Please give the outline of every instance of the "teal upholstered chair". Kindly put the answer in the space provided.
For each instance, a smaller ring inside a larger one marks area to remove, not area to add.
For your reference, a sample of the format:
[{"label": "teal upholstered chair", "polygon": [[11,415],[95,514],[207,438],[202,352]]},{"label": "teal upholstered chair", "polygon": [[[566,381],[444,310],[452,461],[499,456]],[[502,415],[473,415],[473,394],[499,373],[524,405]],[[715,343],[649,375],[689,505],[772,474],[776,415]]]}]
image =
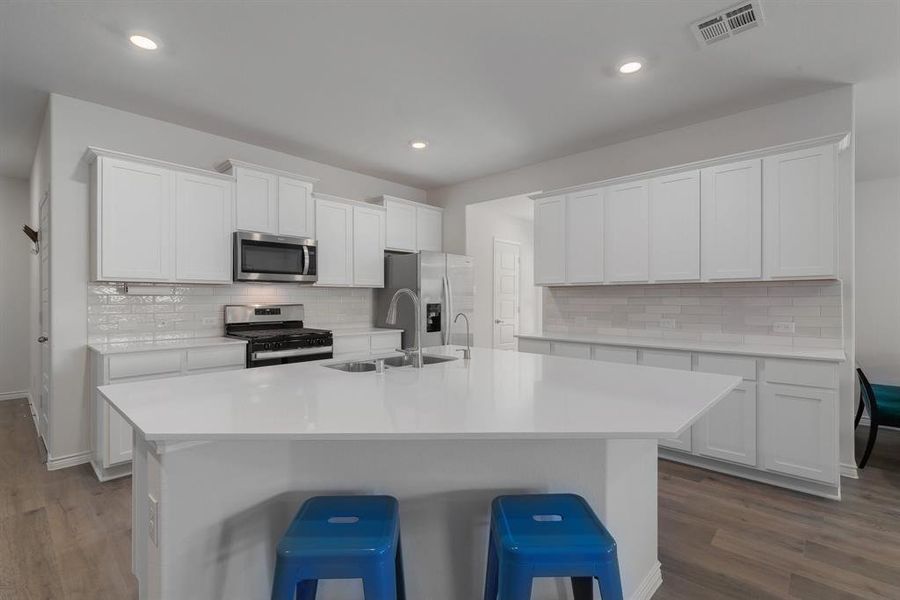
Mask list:
[{"label": "teal upholstered chair", "polygon": [[870,429],[867,444],[863,455],[858,464],[858,468],[864,468],[872,452],[877,435],[879,426],[900,427],[900,387],[876,384],[872,386],[861,369],[857,367],[857,373],[860,384],[860,401],[855,420],[855,426],[858,426],[864,409],[870,416]]}]

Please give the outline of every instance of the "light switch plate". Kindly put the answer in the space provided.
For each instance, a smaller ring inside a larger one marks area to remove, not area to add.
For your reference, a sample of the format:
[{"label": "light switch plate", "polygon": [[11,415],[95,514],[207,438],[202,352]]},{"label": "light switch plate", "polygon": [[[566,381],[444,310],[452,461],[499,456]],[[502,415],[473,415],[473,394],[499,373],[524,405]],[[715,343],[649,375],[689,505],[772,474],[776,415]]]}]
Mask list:
[{"label": "light switch plate", "polygon": [[154,498],[152,494],[148,494],[148,502],[149,508],[148,513],[148,531],[149,537],[153,544],[158,546],[159,514],[159,507],[158,500]]},{"label": "light switch plate", "polygon": [[777,322],[773,324],[773,329],[775,333],[795,333],[795,323],[791,322]]}]

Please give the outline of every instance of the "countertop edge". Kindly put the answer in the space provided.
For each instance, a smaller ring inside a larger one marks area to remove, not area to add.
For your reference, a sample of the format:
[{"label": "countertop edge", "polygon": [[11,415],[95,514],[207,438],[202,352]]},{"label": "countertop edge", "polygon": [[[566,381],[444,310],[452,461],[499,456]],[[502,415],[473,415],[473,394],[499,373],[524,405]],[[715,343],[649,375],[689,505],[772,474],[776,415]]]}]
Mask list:
[{"label": "countertop edge", "polygon": [[144,352],[173,351],[200,348],[205,348],[234,345],[246,345],[247,341],[234,338],[229,338],[224,337],[197,338],[178,340],[166,340],[139,342],[114,342],[87,344],[88,350],[101,355],[126,354]]}]

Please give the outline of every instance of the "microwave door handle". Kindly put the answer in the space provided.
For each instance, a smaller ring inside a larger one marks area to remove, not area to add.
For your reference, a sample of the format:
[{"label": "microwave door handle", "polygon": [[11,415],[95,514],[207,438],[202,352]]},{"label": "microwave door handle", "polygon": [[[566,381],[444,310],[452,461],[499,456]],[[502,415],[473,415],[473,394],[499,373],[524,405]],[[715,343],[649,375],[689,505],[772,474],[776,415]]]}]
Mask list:
[{"label": "microwave door handle", "polygon": [[310,263],[310,255],[308,246],[304,245],[303,246],[304,265],[302,275],[308,275]]}]

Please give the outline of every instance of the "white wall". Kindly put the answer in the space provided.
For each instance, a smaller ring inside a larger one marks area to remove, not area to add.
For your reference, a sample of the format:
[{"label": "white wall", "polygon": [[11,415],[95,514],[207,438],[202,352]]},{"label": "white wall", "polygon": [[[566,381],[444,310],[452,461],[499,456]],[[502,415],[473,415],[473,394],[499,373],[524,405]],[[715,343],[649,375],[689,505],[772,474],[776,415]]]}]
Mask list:
[{"label": "white wall", "polygon": [[493,347],[493,242],[495,238],[520,243],[520,332],[538,332],[538,303],[540,290],[534,287],[533,272],[533,218],[527,218],[534,202],[525,196],[516,196],[468,206],[466,210],[466,254],[474,258],[475,272],[474,318],[472,324],[475,346]]},{"label": "white wall", "polygon": [[856,183],[856,227],[857,359],[872,382],[885,384],[900,385],[900,177],[860,182]]},{"label": "white wall", "polygon": [[54,224],[51,247],[51,312],[53,385],[49,452],[51,459],[58,460],[69,456],[76,457],[89,451],[89,386],[87,372],[87,284],[89,277],[89,173],[84,157],[87,146],[91,145],[210,170],[229,157],[320,178],[315,190],[350,198],[363,199],[389,194],[420,201],[426,197],[424,191],[166,122],[59,95],[50,96],[51,216]]},{"label": "white wall", "polygon": [[[41,334],[39,307],[40,297],[40,256],[31,255],[30,266],[30,289],[31,295],[29,323],[30,334],[29,339],[30,359],[30,384],[32,411],[41,435],[46,437],[47,420],[41,416],[47,413],[41,402],[41,365],[40,361],[41,346],[36,340]],[[33,228],[38,229],[40,224],[39,211],[41,199],[50,192],[50,113],[48,108],[45,113],[29,179],[29,222]]]},{"label": "white wall", "polygon": [[30,307],[30,252],[32,244],[21,230],[23,224],[30,223],[29,185],[27,180],[0,177],[0,399],[25,396],[29,388],[29,354],[23,350],[30,347],[29,339],[30,335],[29,321]]}]

